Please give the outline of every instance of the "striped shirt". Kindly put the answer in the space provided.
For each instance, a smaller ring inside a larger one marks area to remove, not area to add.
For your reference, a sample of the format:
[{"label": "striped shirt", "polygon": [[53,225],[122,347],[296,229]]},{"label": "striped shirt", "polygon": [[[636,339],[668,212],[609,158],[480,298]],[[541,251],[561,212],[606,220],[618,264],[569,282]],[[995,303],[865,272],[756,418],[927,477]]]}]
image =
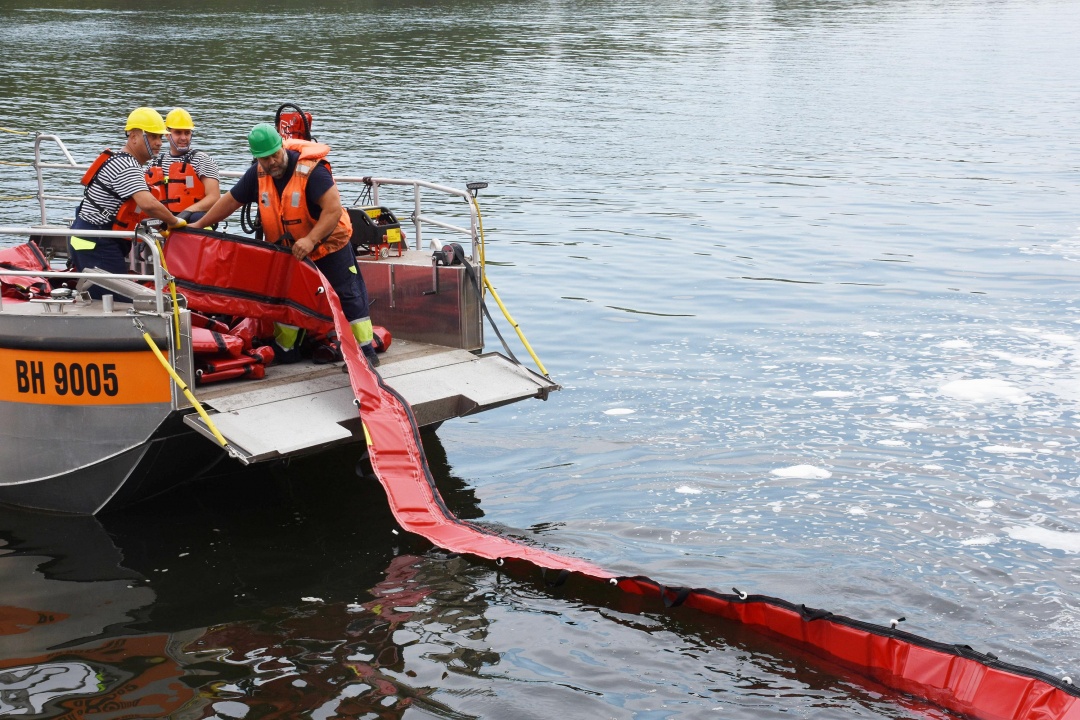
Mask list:
[{"label": "striped shirt", "polygon": [[84,190],[83,200],[79,206],[77,216],[85,222],[95,225],[109,225],[114,221],[120,206],[137,192],[149,190],[143,168],[135,157],[125,152],[118,152],[102,165],[96,176]]},{"label": "striped shirt", "polygon": [[175,162],[186,162],[194,168],[197,176],[201,179],[211,178],[220,181],[218,164],[206,153],[199,150],[190,150],[182,156],[174,156],[169,152],[162,152],[150,162],[150,166],[162,167],[167,174],[170,165]]}]

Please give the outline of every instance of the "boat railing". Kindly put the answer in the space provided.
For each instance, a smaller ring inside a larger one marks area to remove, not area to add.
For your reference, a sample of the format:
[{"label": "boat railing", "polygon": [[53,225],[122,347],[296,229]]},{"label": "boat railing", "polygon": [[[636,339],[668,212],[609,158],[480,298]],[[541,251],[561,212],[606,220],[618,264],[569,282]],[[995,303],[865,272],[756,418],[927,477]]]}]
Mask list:
[{"label": "boat railing", "polygon": [[[408,179],[335,175],[335,181],[340,184],[361,184],[370,189],[371,202],[375,205],[380,205],[379,191],[382,186],[412,187],[412,211],[409,218],[413,226],[411,247],[416,250],[424,250],[424,227],[429,226],[467,237],[469,241],[468,257],[479,269],[482,284],[483,263],[476,260],[482,257],[480,222],[478,210],[473,196],[466,190],[417,179]],[[61,170],[85,172],[90,166],[78,163],[58,135],[38,133],[35,137],[34,148],[34,162],[37,184],[37,195],[42,225],[48,225],[46,201],[50,200],[77,203],[83,200],[81,196],[58,195],[46,192],[44,170]],[[462,198],[468,208],[468,227],[463,227],[446,219],[425,213],[422,204],[424,190],[441,195],[445,198]],[[64,158],[65,162],[47,161],[42,160],[42,144],[53,142]],[[243,175],[243,171],[221,171],[221,177],[238,178]]]},{"label": "boat railing", "polygon": [[[371,201],[373,205],[380,205],[379,190],[380,186],[390,186],[411,187],[413,208],[409,218],[414,226],[412,249],[423,250],[423,228],[425,223],[469,238],[469,258],[475,260],[478,256],[480,238],[478,213],[469,191],[417,179],[386,178],[334,175],[334,181],[340,184],[362,184],[371,189]],[[465,201],[469,210],[469,228],[463,227],[424,213],[422,206],[422,193],[424,189],[450,197],[459,197]],[[224,171],[220,173],[223,177],[238,178],[242,176],[242,172]]]},{"label": "boat railing", "polygon": [[[363,182],[371,186],[373,204],[379,205],[379,186],[394,186],[413,187],[413,211],[410,217],[414,227],[414,249],[423,251],[423,223],[452,232],[465,235],[470,238],[470,258],[474,259],[478,257],[479,234],[477,213],[469,193],[466,191],[439,184],[413,179],[378,178],[374,177],[362,178],[344,177],[339,179],[344,182]],[[463,198],[469,207],[469,228],[464,228],[424,214],[422,210],[421,197],[424,189],[450,196]]]},{"label": "boat railing", "polygon": [[31,277],[65,280],[114,278],[121,280],[153,283],[155,312],[160,314],[165,312],[165,294],[167,283],[157,242],[152,236],[143,232],[91,230],[74,230],[63,228],[29,227],[0,226],[0,235],[25,236],[28,240],[34,237],[69,237],[76,234],[81,237],[106,238],[129,240],[141,240],[140,246],[146,248],[152,258],[152,272],[140,274],[112,274],[97,272],[82,272],[51,270],[16,270],[0,267],[0,276]]},{"label": "boat railing", "polygon": [[[48,194],[45,189],[44,170],[49,169],[71,170],[85,172],[90,166],[78,164],[64,144],[61,138],[55,135],[38,133],[35,137],[34,146],[34,165],[36,174],[37,190],[37,197],[42,225],[48,225],[46,200],[53,200],[77,203],[82,200],[81,193],[78,197]],[[42,162],[42,144],[47,141],[54,142],[68,162]]]}]

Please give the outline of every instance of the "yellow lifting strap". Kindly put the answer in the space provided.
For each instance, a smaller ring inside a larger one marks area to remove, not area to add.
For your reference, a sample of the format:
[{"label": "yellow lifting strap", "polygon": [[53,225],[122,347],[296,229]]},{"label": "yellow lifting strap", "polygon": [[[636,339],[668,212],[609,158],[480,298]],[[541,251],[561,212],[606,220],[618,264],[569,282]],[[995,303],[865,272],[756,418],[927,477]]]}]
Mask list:
[{"label": "yellow lifting strap", "polygon": [[[178,349],[181,344],[181,331],[179,309],[175,281],[170,274],[169,279],[169,287],[172,303],[175,338],[175,345]],[[168,269],[166,265],[165,258],[162,245],[154,238],[154,243],[158,253],[163,271],[168,275]],[[165,231],[167,237],[168,231]]]},{"label": "yellow lifting strap", "polygon": [[518,324],[511,316],[508,310],[500,298],[483,270],[485,257],[484,248],[484,237],[481,212],[476,198],[472,196],[471,201],[477,214],[480,241],[479,250],[481,270],[484,280],[484,286],[495,300],[507,321],[514,329],[521,342],[532,358],[538,368],[544,376],[550,379],[548,372],[532,348]]},{"label": "yellow lifting strap", "polygon": [[157,346],[150,335],[142,325],[138,318],[134,318],[137,329],[141,332],[143,337],[159,361],[169,374],[174,382],[181,390],[205,422],[207,427],[222,447],[228,449],[228,443],[218,430],[203,407],[198,401]]}]

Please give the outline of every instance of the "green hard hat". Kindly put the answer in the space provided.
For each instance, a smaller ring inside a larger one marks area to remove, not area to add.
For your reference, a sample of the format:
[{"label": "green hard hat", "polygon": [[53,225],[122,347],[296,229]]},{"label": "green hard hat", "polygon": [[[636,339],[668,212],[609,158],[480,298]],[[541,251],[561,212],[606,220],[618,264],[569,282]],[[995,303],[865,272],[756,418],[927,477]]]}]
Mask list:
[{"label": "green hard hat", "polygon": [[252,155],[256,158],[267,157],[276,153],[282,148],[282,137],[272,125],[267,123],[261,123],[254,126],[248,136],[249,145]]}]

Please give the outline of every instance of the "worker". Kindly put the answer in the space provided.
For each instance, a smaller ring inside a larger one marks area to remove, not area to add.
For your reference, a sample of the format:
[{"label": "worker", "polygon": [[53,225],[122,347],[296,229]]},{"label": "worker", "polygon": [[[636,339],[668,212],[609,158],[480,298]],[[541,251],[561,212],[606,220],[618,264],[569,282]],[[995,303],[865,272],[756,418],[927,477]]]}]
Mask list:
[{"label": "worker", "polygon": [[[120,152],[106,150],[96,159],[82,179],[85,188],[71,230],[125,230],[133,232],[140,221],[150,218],[159,220],[171,230],[187,223],[175,215],[151,193],[143,167],[159,151],[166,128],[163,119],[157,111],[148,107],[139,107],[130,113],[125,124],[126,142]],[[69,239],[69,255],[75,270],[82,271],[89,268],[97,268],[116,274],[126,273],[132,241],[127,239],[84,237],[73,235]],[[89,290],[91,297],[98,299],[107,291],[93,284]]]},{"label": "worker", "polygon": [[[369,315],[367,292],[351,245],[352,225],[326,160],[330,148],[324,144],[298,139],[284,140],[273,125],[262,123],[255,126],[248,135],[249,148],[256,161],[233,187],[218,200],[196,224],[202,228],[223,220],[245,204],[257,202],[260,221],[266,241],[288,246],[296,260],[311,259],[337,293],[354,337],[371,365],[379,366],[379,359],[372,344],[373,332]],[[278,323],[275,329],[275,341],[287,359],[301,338],[299,328]]]},{"label": "worker", "polygon": [[165,190],[165,203],[171,211],[190,223],[192,218],[197,219],[220,198],[219,168],[215,161],[206,152],[192,148],[192,140],[195,128],[191,114],[183,108],[175,108],[165,116],[164,123],[167,131],[168,149],[164,150],[151,161],[151,184],[161,183]]}]

